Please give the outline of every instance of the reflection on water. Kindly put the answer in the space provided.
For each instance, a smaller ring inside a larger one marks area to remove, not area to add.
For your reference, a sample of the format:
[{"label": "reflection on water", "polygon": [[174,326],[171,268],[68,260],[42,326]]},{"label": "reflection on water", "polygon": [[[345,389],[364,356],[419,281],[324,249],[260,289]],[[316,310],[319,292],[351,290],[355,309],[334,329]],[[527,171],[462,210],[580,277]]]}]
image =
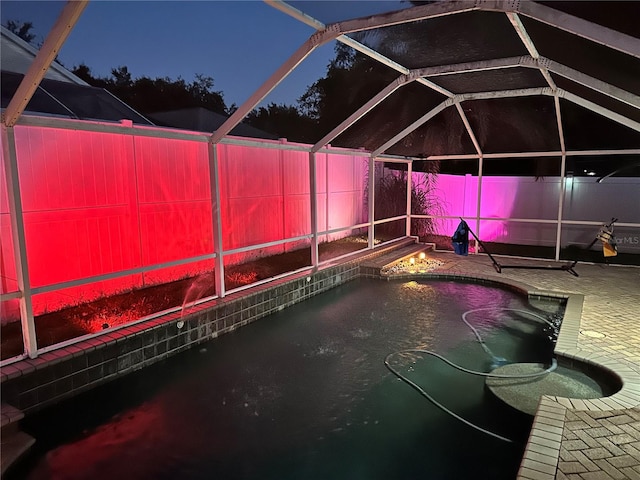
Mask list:
[{"label": "reflection on water", "polygon": [[[456,423],[389,373],[382,362],[388,353],[409,348],[432,349],[458,364],[478,370],[488,370],[492,363],[460,317],[465,311],[489,306],[531,310],[524,298],[503,290],[479,285],[449,282],[382,282],[362,278],[318,296],[167,361],[131,375],[30,418],[26,427],[39,441],[27,464],[36,466],[31,471],[16,473],[17,478],[166,479],[356,479],[473,478],[480,464],[490,479],[513,479],[523,450],[522,444],[506,446]],[[455,371],[435,359],[408,355],[397,358],[405,372],[448,407],[489,428],[508,431],[509,436],[525,440],[531,419],[511,412],[486,399],[483,380]],[[511,361],[545,361],[551,350],[545,336],[535,322],[524,323],[504,312],[475,313],[472,321],[494,353]]]}]

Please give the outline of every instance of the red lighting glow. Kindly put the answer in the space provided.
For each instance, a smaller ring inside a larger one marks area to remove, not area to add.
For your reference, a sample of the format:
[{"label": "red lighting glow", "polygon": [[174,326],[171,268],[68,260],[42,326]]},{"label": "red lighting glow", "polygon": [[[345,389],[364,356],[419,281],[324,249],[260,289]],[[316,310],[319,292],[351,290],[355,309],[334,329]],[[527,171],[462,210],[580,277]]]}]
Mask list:
[{"label": "red lighting glow", "polygon": [[[179,260],[214,253],[212,205],[207,144],[200,142],[130,135],[23,126],[16,126],[15,131],[17,159],[24,216],[25,238],[31,286],[35,288]],[[221,145],[220,150],[220,184],[223,245],[225,250],[311,234],[308,153],[261,148]],[[333,228],[362,222],[363,175],[359,157],[318,155],[318,202],[323,215],[318,229]],[[35,295],[32,300],[35,315],[137,288],[194,276],[213,269],[213,259],[180,265]],[[17,290],[6,187],[0,193],[0,225],[2,233],[0,266],[3,292]],[[248,257],[272,255],[303,246],[301,241],[261,249],[257,251],[225,256],[225,264],[239,263]]]}]

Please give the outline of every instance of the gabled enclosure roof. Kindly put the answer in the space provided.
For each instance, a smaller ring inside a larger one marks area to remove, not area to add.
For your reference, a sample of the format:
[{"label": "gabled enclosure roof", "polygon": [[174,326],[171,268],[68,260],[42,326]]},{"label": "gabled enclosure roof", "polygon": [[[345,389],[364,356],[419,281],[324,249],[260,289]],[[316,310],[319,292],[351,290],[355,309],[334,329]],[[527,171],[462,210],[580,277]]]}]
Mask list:
[{"label": "gabled enclosure roof", "polygon": [[[320,2],[265,0],[267,4],[317,30],[272,76],[211,135],[212,144],[221,140],[318,46],[338,40],[371,59],[372,67],[347,89],[353,104],[340,106],[345,117],[339,125],[320,127],[311,151],[315,153],[327,145],[366,149],[375,157],[400,156],[428,166],[424,160],[513,159],[515,172],[521,164],[524,174],[538,174],[525,165],[542,162],[522,159],[571,158],[573,163],[588,162],[599,168],[596,174],[606,174],[613,167],[632,172],[640,157],[640,31],[636,26],[640,13],[639,1],[604,1],[536,2],[529,0],[463,0],[420,2],[389,1],[329,2],[331,9]],[[87,2],[69,2],[34,62],[50,63]],[[5,111],[7,125],[13,125],[19,116],[27,93],[38,76],[34,67],[14,104]],[[354,10],[359,12],[359,18],[352,18]]]},{"label": "gabled enclosure roof", "polygon": [[393,8],[392,2],[362,2],[361,9],[371,8],[373,15],[349,20],[345,14],[351,2],[336,2],[328,18],[315,18],[316,13],[328,14],[315,2],[290,2],[268,1],[271,5],[323,32],[333,32],[335,38],[378,61],[382,68],[397,72],[389,87],[364,105],[349,122],[320,139],[316,147],[326,142],[345,147],[364,147],[377,155],[385,153],[417,158],[451,155],[480,155],[525,152],[551,152],[638,149],[640,145],[640,33],[636,22],[640,15],[640,2],[533,2],[481,1],[397,2],[395,11],[381,13],[380,8]]},{"label": "gabled enclosure roof", "polygon": [[[371,72],[371,79],[391,79],[387,85],[350,110],[345,109],[345,120],[329,132],[320,132],[313,152],[330,143],[337,146],[368,149],[375,156],[389,154],[416,159],[499,157],[514,152],[535,158],[535,154],[600,157],[589,164],[600,163],[602,172],[610,170],[611,155],[626,154],[613,163],[627,165],[632,173],[640,155],[640,30],[635,23],[640,16],[640,2],[546,2],[493,0],[417,2],[332,2],[332,9],[321,8],[319,2],[287,2],[267,0],[268,4],[313,27],[318,31],[234,115],[240,119],[317,46],[335,38],[377,61],[376,70]],[[370,7],[372,15],[351,19],[346,14],[356,6],[364,11]],[[232,118],[212,136],[219,141],[236,119]],[[316,12],[331,16],[316,19]]]}]

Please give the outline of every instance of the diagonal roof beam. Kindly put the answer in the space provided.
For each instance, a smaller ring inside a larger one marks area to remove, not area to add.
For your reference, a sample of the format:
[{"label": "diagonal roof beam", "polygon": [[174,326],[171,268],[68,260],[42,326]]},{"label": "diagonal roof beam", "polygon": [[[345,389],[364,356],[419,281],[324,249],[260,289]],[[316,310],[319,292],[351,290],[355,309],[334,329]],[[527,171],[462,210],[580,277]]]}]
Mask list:
[{"label": "diagonal roof beam", "polygon": [[459,102],[455,102],[455,106],[459,114],[474,146],[478,155],[482,157],[482,151],[475,135],[468,120],[466,115]]},{"label": "diagonal roof beam", "polygon": [[[402,74],[410,74],[410,70],[385,56],[354,40],[349,37],[342,35],[337,40],[368,56],[393,69]],[[454,94],[442,87],[424,78],[416,78],[417,82],[430,88],[448,97],[452,97]]]},{"label": "diagonal roof beam", "polygon": [[8,105],[3,115],[4,124],[8,127],[13,127],[28,104],[65,41],[87,5],[89,0],[79,0],[77,1],[67,1],[62,11],[30,66]]},{"label": "diagonal roof beam", "polygon": [[[517,13],[507,12],[506,14],[521,40],[532,58],[537,60],[540,56],[536,48],[534,43],[528,34]],[[547,70],[547,69],[540,65],[539,66],[540,72],[546,80],[548,85],[555,91],[557,87]]]},{"label": "diagonal roof beam", "polygon": [[548,70],[561,76],[613,98],[619,101],[640,109],[640,96],[634,94],[573,69],[544,57],[540,57],[537,62],[545,64]]},{"label": "diagonal roof beam", "polygon": [[344,34],[386,27],[433,18],[477,10],[482,8],[475,5],[479,2],[471,2],[467,0],[453,0],[445,2],[438,2],[430,4],[417,6],[401,10],[339,22],[337,24],[342,34]]},{"label": "diagonal roof beam", "polygon": [[455,0],[450,2],[442,2],[414,7],[398,11],[340,22],[336,24],[342,34],[385,27],[453,14],[477,10],[519,13],[533,19],[633,56],[640,58],[640,39],[574,16],[532,1],[492,0],[477,0],[473,3],[468,1]]},{"label": "diagonal roof beam", "polygon": [[410,82],[415,80],[416,76],[406,75],[402,75],[394,80],[376,95],[373,97],[321,139],[310,149],[311,153],[315,153],[326,145],[356,122],[393,93],[401,87]]},{"label": "diagonal roof beam", "polygon": [[371,156],[375,158],[402,139],[448,107],[454,104],[453,99],[447,99],[428,112],[423,116],[408,126],[389,140],[372,152]]},{"label": "diagonal roof beam", "polygon": [[554,95],[554,106],[556,115],[557,125],[559,137],[560,146],[562,155],[566,155],[566,146],[565,142],[563,125],[560,106],[559,99],[558,95]]},{"label": "diagonal roof beam", "polygon": [[528,59],[532,57],[524,56],[526,57],[516,56],[497,59],[477,61],[461,63],[457,64],[443,65],[428,67],[412,70],[416,75],[424,77],[437,76],[492,70],[507,68],[519,67],[523,61],[523,58]]},{"label": "diagonal roof beam", "polygon": [[[640,38],[636,38],[594,23],[579,18],[532,1],[519,2],[516,11],[521,14],[533,19],[584,38],[590,40],[635,57],[640,59]],[[508,2],[501,1],[503,11],[510,11],[514,9],[508,7]]]},{"label": "diagonal roof beam", "polygon": [[253,94],[211,135],[210,143],[216,144],[241,122],[243,118],[287,76],[294,69],[309,55],[318,47],[327,42],[336,38],[339,34],[334,27],[329,27],[315,33],[296,50]]},{"label": "diagonal roof beam", "polygon": [[[443,110],[450,106],[464,101],[485,99],[504,98],[524,96],[545,95],[553,96],[553,91],[549,88],[532,88],[530,89],[522,89],[499,91],[469,93],[457,95],[444,101],[422,117],[411,124],[382,145],[372,152],[372,157],[376,157],[383,153],[389,148],[421,126]],[[476,148],[480,155],[480,149],[478,145]]]},{"label": "diagonal roof beam", "polygon": [[640,109],[640,96],[634,94],[613,85],[607,83],[576,70],[542,56],[534,59],[531,55],[488,60],[430,67],[412,70],[415,75],[427,77],[483,71],[507,68],[521,67],[538,69],[543,67],[550,72],[554,73],[613,98],[619,101]]},{"label": "diagonal roof beam", "polygon": [[620,124],[628,127],[636,131],[640,132],[640,123],[632,120],[617,113],[600,106],[581,97],[561,89],[557,89],[558,96],[597,113],[610,119]]},{"label": "diagonal roof beam", "polygon": [[[409,74],[410,70],[376,51],[345,35],[341,34],[335,39],[338,41],[372,58],[402,74]],[[281,0],[264,0],[265,3],[302,22],[318,30],[323,30],[328,27],[323,23],[311,17]],[[424,78],[418,78],[416,81],[448,97],[451,97],[455,94]],[[455,4],[461,2],[451,2]]]}]

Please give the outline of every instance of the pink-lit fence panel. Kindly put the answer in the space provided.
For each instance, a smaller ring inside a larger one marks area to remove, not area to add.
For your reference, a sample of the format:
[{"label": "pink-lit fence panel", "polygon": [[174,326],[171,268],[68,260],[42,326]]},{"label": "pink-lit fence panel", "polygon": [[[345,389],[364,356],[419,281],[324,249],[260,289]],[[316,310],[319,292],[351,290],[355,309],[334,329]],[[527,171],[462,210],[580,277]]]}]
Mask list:
[{"label": "pink-lit fence panel", "polygon": [[481,217],[503,217],[555,220],[557,218],[560,187],[560,179],[556,177],[543,178],[537,179],[533,177],[482,177],[482,200]]},{"label": "pink-lit fence panel", "polygon": [[[212,253],[214,248],[210,181],[207,144],[183,140],[135,137],[136,174],[138,181],[138,196],[140,243],[143,265],[148,266]],[[193,275],[212,269],[213,261],[206,260],[144,273],[145,283],[153,284]]]},{"label": "pink-lit fence panel", "polygon": [[[328,219],[327,230],[341,228],[364,222],[366,208],[363,201],[365,185],[365,174],[367,170],[366,164],[362,157],[331,154],[327,154],[326,177],[327,185],[326,189],[329,193],[325,207]],[[351,232],[347,231],[330,235],[330,239],[342,238]]]},{"label": "pink-lit fence panel", "polygon": [[[23,206],[27,255],[31,284],[33,288],[134,268],[140,266],[140,252],[137,237],[136,190],[131,137],[104,133],[22,127],[15,129],[16,150]],[[34,313],[58,308],[70,301],[55,294],[42,294],[34,305]],[[104,285],[95,284],[90,286],[78,286],[75,292],[76,299],[90,299],[104,294]],[[134,287],[140,285],[140,277],[109,281],[109,293]]]},{"label": "pink-lit fence panel", "polygon": [[[325,231],[328,229],[327,208],[326,210],[327,202],[327,154],[316,154],[316,188],[317,228],[318,232]],[[318,241],[321,242],[327,241],[327,235],[318,237]]]},{"label": "pink-lit fence panel", "polygon": [[[23,126],[17,126],[15,136],[31,286],[39,292],[33,297],[35,315],[118,292],[195,275],[214,268],[213,258],[157,269],[156,265],[181,261],[192,257],[211,256],[215,253],[208,145],[202,142],[135,135]],[[218,145],[223,250],[227,251],[285,239],[312,235],[308,152],[229,145]],[[359,157],[319,154],[317,158],[318,231],[362,223],[367,213],[362,205],[366,161]],[[5,292],[17,290],[6,186],[0,193],[0,224],[3,234],[1,247],[2,288]],[[310,243],[310,239],[301,239],[225,256],[226,265],[302,247]],[[86,279],[149,267],[149,271],[96,281]],[[41,290],[58,284],[66,284],[63,289]],[[346,231],[332,234],[331,239],[351,234]]]},{"label": "pink-lit fence panel", "polygon": [[533,177],[484,177],[482,181],[482,202],[480,212],[481,218],[497,218],[492,220],[481,221],[480,232],[482,240],[506,243],[516,243],[526,245],[554,246],[556,241],[557,224],[541,224],[500,220],[502,218],[511,218],[537,220],[557,220],[560,188],[560,179],[556,177],[537,179]]},{"label": "pink-lit fence panel", "polygon": [[[309,156],[307,152],[291,151],[281,151],[282,161],[284,212],[284,218],[283,233],[285,238],[293,238],[311,234],[310,203]],[[290,243],[287,248],[309,244],[308,239]]]},{"label": "pink-lit fence panel", "polygon": [[[230,145],[219,146],[219,153],[223,248],[227,250],[283,239],[283,195],[281,154],[278,150]],[[262,253],[283,253],[283,246],[275,246]]]},{"label": "pink-lit fence panel", "polygon": [[[556,224],[531,223],[502,220],[508,218],[537,220],[542,219],[555,220],[557,216],[560,187],[559,178],[536,179],[532,177],[483,177],[481,188],[482,197],[479,212],[481,218],[493,218],[497,220],[484,220],[480,222],[479,237],[485,241],[505,242],[534,245],[554,245],[556,236]],[[469,221],[472,229],[476,230],[475,218],[478,211],[478,177],[469,175],[443,175],[437,175],[435,187],[432,193],[436,202],[447,216],[462,217]],[[460,219],[441,219],[436,222],[437,234],[452,236]]]}]

